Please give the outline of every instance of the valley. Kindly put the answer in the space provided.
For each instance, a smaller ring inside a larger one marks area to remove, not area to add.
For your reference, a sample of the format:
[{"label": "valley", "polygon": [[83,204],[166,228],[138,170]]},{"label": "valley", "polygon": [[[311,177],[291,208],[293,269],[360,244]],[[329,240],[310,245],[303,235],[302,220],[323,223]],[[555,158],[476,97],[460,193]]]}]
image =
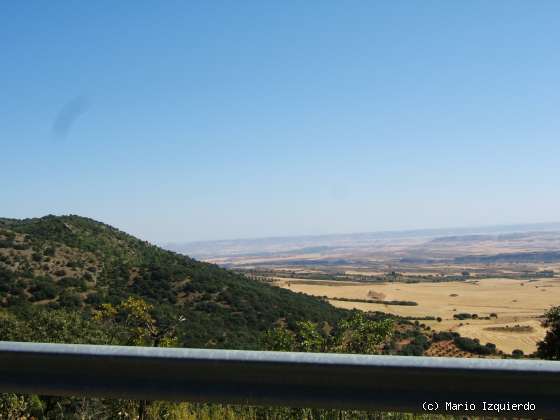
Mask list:
[{"label": "valley", "polygon": [[[560,301],[560,226],[556,224],[527,225],[354,234],[212,242],[187,245],[185,249],[207,261],[227,267],[254,279],[296,292],[321,298],[339,308],[388,313],[423,322],[435,331],[450,331],[485,342],[493,343],[506,354],[519,349],[526,354],[533,353],[546,332],[540,321],[543,313]],[[180,245],[171,248],[181,250]]]}]

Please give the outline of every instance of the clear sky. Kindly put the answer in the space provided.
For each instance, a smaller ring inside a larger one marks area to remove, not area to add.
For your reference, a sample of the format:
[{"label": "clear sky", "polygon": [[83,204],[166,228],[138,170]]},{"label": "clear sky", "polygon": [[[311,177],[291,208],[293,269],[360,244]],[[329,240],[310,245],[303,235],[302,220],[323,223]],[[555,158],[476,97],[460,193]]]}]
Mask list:
[{"label": "clear sky", "polygon": [[116,1],[85,2],[3,1],[0,10],[0,216],[17,218],[70,213],[92,217],[155,242],[518,223],[560,221],[560,1],[519,1],[419,1]]}]

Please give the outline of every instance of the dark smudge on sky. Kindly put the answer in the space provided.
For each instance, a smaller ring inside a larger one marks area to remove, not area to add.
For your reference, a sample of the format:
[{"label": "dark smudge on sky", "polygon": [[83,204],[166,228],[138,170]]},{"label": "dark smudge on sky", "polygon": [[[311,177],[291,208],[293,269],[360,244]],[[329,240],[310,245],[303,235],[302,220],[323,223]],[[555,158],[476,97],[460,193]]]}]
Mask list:
[{"label": "dark smudge on sky", "polygon": [[71,128],[79,117],[86,112],[89,107],[89,100],[84,96],[78,96],[65,104],[58,113],[54,121],[52,128],[52,133],[56,139],[65,139],[68,135]]}]

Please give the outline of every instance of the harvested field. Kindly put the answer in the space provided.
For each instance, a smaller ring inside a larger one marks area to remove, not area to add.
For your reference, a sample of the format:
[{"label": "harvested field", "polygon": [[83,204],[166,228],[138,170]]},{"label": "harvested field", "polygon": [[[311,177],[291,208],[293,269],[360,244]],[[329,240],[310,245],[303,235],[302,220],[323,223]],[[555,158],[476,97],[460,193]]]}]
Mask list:
[{"label": "harvested field", "polygon": [[[524,353],[529,354],[536,350],[536,343],[544,337],[545,331],[538,320],[529,320],[524,322],[520,322],[519,325],[530,327],[532,332],[523,331],[517,332],[488,330],[486,325],[471,322],[456,329],[463,336],[479,338],[482,343],[489,342],[495,343],[500,350],[509,353],[516,349],[523,350]],[[503,324],[501,326],[506,327]]]},{"label": "harvested field", "polygon": [[[431,321],[426,323],[436,330],[454,330],[467,337],[478,338],[483,343],[492,342],[501,350],[508,353],[515,349],[520,349],[527,353],[531,353],[536,350],[536,344],[544,335],[545,331],[538,319],[548,308],[560,303],[560,279],[540,279],[532,282],[499,278],[481,280],[434,283],[383,283],[369,284],[346,282],[323,284],[319,282],[299,282],[295,279],[289,281],[279,280],[276,285],[298,292],[330,298],[369,299],[373,296],[383,296],[384,300],[416,301],[418,306],[402,306],[360,302],[330,300],[334,306],[350,309],[354,308],[366,311],[378,311],[412,317],[421,317],[430,316],[442,318],[442,322]],[[460,313],[477,314],[478,319],[454,320],[452,315]],[[492,328],[503,328],[515,325],[531,327],[532,331],[526,328],[522,331],[500,330],[492,330]],[[489,319],[479,319],[489,317],[491,313],[497,316]]]}]

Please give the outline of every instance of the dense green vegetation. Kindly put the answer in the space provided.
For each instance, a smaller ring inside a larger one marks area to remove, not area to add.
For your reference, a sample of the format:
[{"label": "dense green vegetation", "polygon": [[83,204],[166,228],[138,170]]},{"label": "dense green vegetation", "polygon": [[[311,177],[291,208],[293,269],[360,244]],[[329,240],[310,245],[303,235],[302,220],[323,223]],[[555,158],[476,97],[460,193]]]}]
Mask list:
[{"label": "dense green vegetation", "polygon": [[[178,342],[178,327],[187,320],[169,318],[163,323],[164,316],[156,320],[158,308],[137,297],[130,297],[116,305],[108,303],[101,305],[87,316],[75,310],[55,309],[40,305],[23,305],[0,310],[0,339],[2,340],[157,346],[176,346]],[[221,418],[216,416],[221,413],[229,418],[279,418],[290,418],[327,419],[332,417],[347,419],[370,418],[412,418],[412,416],[333,410],[243,407],[212,405],[181,404],[141,401],[26,396],[11,394],[0,395],[0,414],[6,414],[13,418],[33,416],[46,419],[71,418],[181,418]],[[281,351],[314,351],[356,353],[370,353],[388,352],[387,340],[391,338],[395,325],[409,325],[393,317],[384,317],[378,313],[367,315],[354,310],[349,317],[343,318],[329,328],[329,324],[298,320],[291,329],[287,323],[282,323],[258,335],[260,348]]]},{"label": "dense green vegetation", "polygon": [[[90,317],[84,317],[80,312],[62,309],[53,309],[38,305],[28,305],[0,310],[0,339],[4,340],[159,346],[177,346],[177,326],[184,322],[180,319],[162,323],[155,318],[156,308],[140,298],[130,297],[117,305],[104,304],[93,310]],[[361,411],[278,407],[260,407],[138,401],[102,399],[49,397],[32,395],[0,394],[0,414],[8,418],[72,419],[127,418],[158,419],[162,418],[177,419],[346,419],[432,419],[454,418],[443,416],[424,416],[394,413],[370,413]],[[260,335],[259,340],[262,349],[284,351],[409,354],[420,355],[424,351],[415,349],[429,345],[421,325],[378,313],[364,314],[354,310],[349,317],[343,318],[330,328],[323,324],[297,320],[293,329],[282,323]],[[399,340],[414,339],[402,349],[398,349]]]},{"label": "dense green vegetation", "polygon": [[486,343],[485,345],[481,345],[478,339],[473,339],[465,337],[454,337],[454,344],[460,349],[469,352],[477,354],[485,355],[489,355],[496,354],[497,350],[495,344],[491,343]]},{"label": "dense green vegetation", "polygon": [[293,326],[299,321],[336,323],[345,313],[323,301],[258,282],[211,264],[205,263],[159,248],[102,223],[76,216],[48,216],[38,219],[14,220],[0,219],[0,306],[13,310],[31,304],[41,305],[50,309],[79,309],[87,314],[104,303],[117,304],[132,295],[142,298],[156,307],[156,318],[162,322],[166,319],[183,317],[186,321],[178,329],[179,344],[183,346],[234,348],[257,348],[259,334],[281,321]]},{"label": "dense green vegetation", "polygon": [[293,330],[280,326],[265,333],[263,346],[266,350],[283,351],[314,352],[345,353],[374,354],[380,352],[382,345],[391,337],[394,327],[393,319],[388,318],[381,320],[376,320],[356,311],[350,318],[342,320],[332,329],[321,329],[319,325],[308,321],[298,322]]}]

